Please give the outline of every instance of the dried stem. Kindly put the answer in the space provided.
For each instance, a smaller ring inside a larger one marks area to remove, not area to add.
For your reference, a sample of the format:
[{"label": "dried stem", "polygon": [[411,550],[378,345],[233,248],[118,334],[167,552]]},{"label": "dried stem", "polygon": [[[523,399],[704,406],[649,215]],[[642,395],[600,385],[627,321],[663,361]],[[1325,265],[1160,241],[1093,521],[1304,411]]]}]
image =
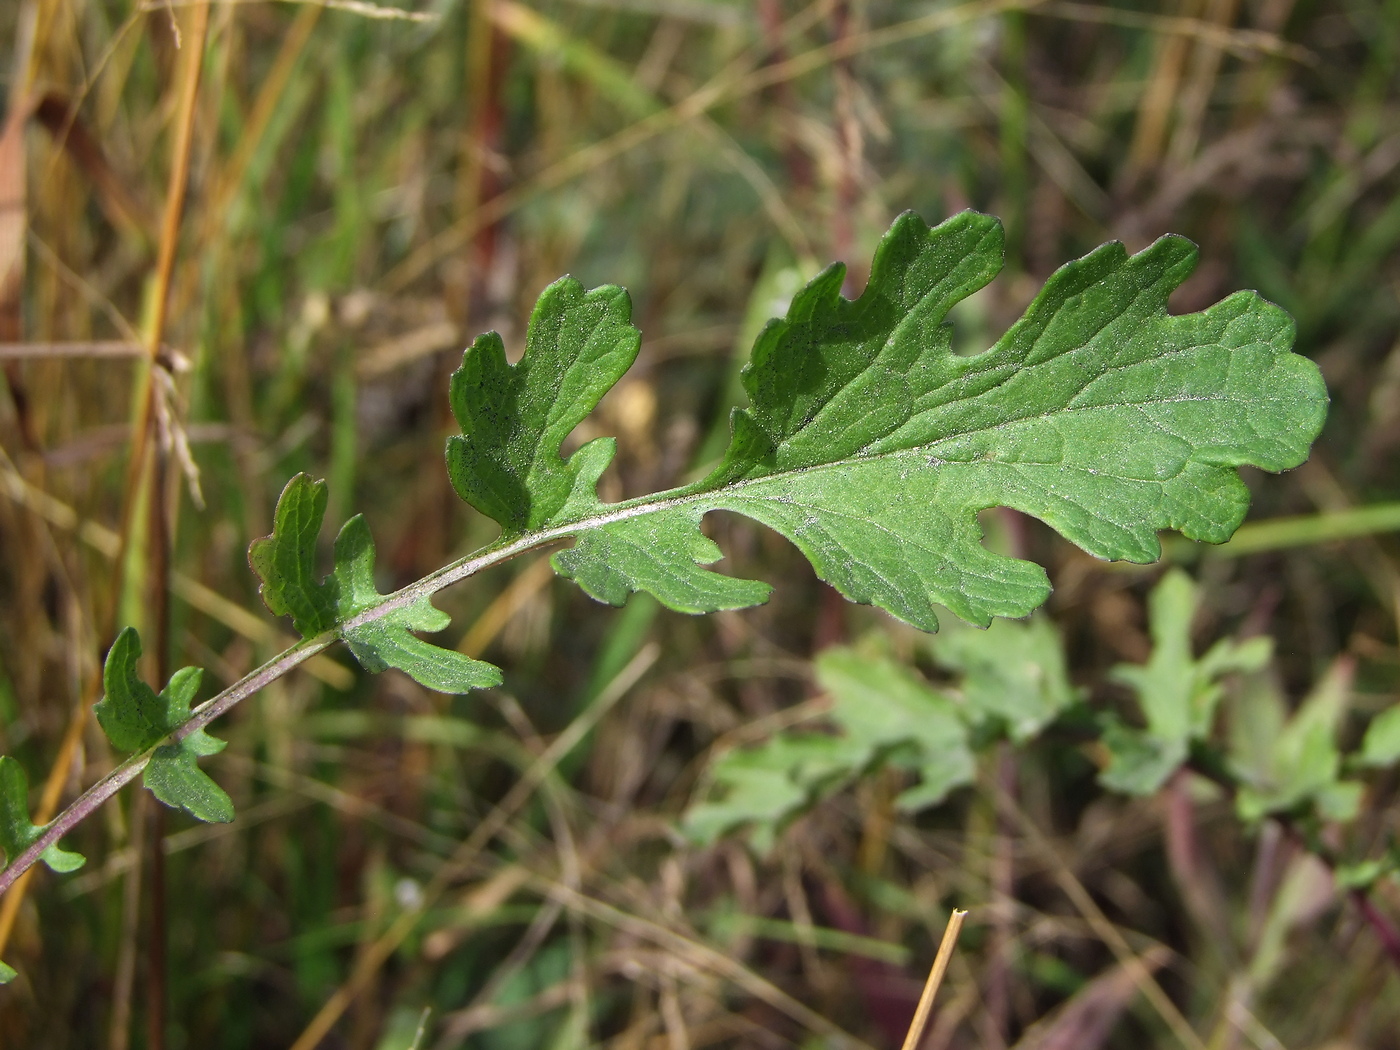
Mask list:
[{"label": "dried stem", "polygon": [[955,909],[951,914],[928,978],[924,987],[912,1022],[901,1050],[917,1050],[931,1013],[933,1001],[945,975],[967,911]]}]

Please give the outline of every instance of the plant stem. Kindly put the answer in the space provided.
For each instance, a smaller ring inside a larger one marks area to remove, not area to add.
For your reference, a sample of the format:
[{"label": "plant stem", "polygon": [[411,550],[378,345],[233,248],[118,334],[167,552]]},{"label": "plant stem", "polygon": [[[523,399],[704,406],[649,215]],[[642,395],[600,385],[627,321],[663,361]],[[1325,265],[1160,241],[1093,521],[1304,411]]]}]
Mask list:
[{"label": "plant stem", "polygon": [[0,895],[9,889],[21,875],[37,862],[44,849],[60,839],[142,771],[156,749],[168,740],[179,741],[209,724],[228,710],[336,642],[341,633],[375,621],[490,567],[583,530],[673,506],[683,499],[701,498],[691,489],[673,490],[621,504],[595,517],[502,541],[455,561],[390,595],[329,631],[293,645],[198,707],[167,738],[127,760],[88,789],[45,828],[39,837],[0,872]]},{"label": "plant stem", "polygon": [[168,740],[178,741],[203,728],[237,704],[336,642],[342,635],[377,620],[487,569],[520,555],[577,534],[615,522],[703,500],[715,495],[703,480],[697,484],[650,495],[608,506],[603,513],[502,540],[453,562],[400,589],[320,635],[297,643],[193,710],[191,716],[159,743],[138,755],[134,755],[88,789],[45,828],[41,835],[0,873],[1,895],[29,868],[35,864],[43,850],[63,836],[141,772],[156,749]]},{"label": "plant stem", "polygon": [[[162,741],[143,752],[130,757],[84,792],[49,824],[38,838],[0,873],[0,894],[9,889],[25,871],[36,863],[44,849],[55,843],[141,773]],[[328,633],[299,643],[261,666],[199,707],[187,721],[170,734],[170,739],[179,740],[201,728],[239,702],[262,689],[314,655],[329,647],[337,638]]]},{"label": "plant stem", "polygon": [[1380,941],[1384,950],[1398,970],[1400,970],[1400,932],[1378,908],[1367,891],[1361,888],[1350,890],[1349,895],[1360,912]]},{"label": "plant stem", "polygon": [[[1393,965],[1400,971],[1400,931],[1375,904],[1366,888],[1359,887],[1349,890],[1347,895],[1357,907],[1363,919],[1372,929]],[[1314,835],[1309,835],[1292,816],[1286,813],[1275,813],[1268,816],[1298,847],[1317,858],[1334,874],[1340,865],[1340,859]],[[1185,767],[1227,791],[1232,797],[1239,789],[1239,784],[1219,760],[1204,749],[1199,749]]]}]

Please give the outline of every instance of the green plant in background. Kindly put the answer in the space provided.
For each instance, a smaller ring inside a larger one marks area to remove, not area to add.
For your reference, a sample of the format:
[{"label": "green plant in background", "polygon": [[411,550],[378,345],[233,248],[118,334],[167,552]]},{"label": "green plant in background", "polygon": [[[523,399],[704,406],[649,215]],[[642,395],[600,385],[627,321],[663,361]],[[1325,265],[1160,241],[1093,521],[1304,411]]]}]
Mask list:
[{"label": "green plant in background", "polygon": [[1212,730],[1216,708],[1222,694],[1221,678],[1229,673],[1255,671],[1264,666],[1271,656],[1272,641],[1261,637],[1238,643],[1228,639],[1221,640],[1198,660],[1192,654],[1191,627],[1199,603],[1198,589],[1184,572],[1170,572],[1153,592],[1149,603],[1152,655],[1146,666],[1122,665],[1114,669],[1113,677],[1134,691],[1146,726],[1133,729],[1111,714],[1104,715],[1103,743],[1111,759],[1099,778],[1105,787],[1128,794],[1149,795],[1158,790],[1187,757],[1192,742],[1205,740]]},{"label": "green plant in background", "polygon": [[1291,716],[1282,697],[1265,682],[1245,691],[1233,706],[1228,769],[1239,784],[1236,809],[1242,819],[1253,822],[1272,814],[1302,814],[1326,820],[1349,821],[1358,815],[1363,787],[1360,782],[1344,778],[1338,731],[1348,703],[1349,673],[1341,663],[1334,665]]},{"label": "green plant in background", "polygon": [[[521,362],[508,365],[499,336],[482,336],[467,351],[451,385],[451,406],[463,433],[448,440],[447,467],[458,494],[502,526],[498,541],[387,596],[374,587],[374,547],[362,518],[351,518],[336,539],[332,574],[318,579],[314,550],[328,503],[325,485],[299,474],[284,489],[271,536],[253,543],[249,557],[272,612],[290,615],[303,640],[191,712],[199,671],[179,671],[159,696],[133,678],[138,640],[125,632],[109,654],[100,723],[117,749],[136,753],[42,830],[29,826],[22,777],[5,772],[2,890],[43,855],[53,864],[57,839],[140,772],[157,797],[206,821],[231,819],[229,800],[194,764],[220,746],[203,731],[211,719],[340,639],[370,672],[396,666],[430,689],[461,691],[500,683],[499,668],[432,645],[413,634],[446,626],[430,595],[512,557],[568,538],[574,545],[553,555],[554,568],[598,599],[617,604],[644,590],[672,609],[694,613],[751,606],[767,599],[769,586],[708,571],[721,552],[699,529],[710,510],[737,511],[787,536],[840,593],[933,632],[935,603],[982,627],[996,616],[1026,616],[1050,589],[1042,568],[983,548],[977,512],[1002,505],[1039,517],[1092,555],[1146,562],[1161,554],[1156,532],[1169,527],[1211,543],[1226,540],[1244,517],[1249,495],[1235,468],[1247,464],[1278,472],[1303,462],[1323,420],[1328,398],[1316,366],[1290,352],[1294,327],[1285,312],[1245,291],[1198,313],[1171,317],[1165,303],[1196,263],[1192,244],[1169,236],[1131,257],[1115,242],[1061,268],[997,345],[972,357],[952,353],[948,310],[997,275],[1004,254],[1001,224],[967,211],[931,229],[913,213],[899,217],[878,246],[866,291],[854,301],[840,296],[845,267],[833,264],[796,295],[785,317],[763,328],[742,379],[750,407],[734,414],[729,448],[709,476],[687,486],[616,503],[601,502],[595,486],[615,453],[613,438],[594,439],[565,458],[562,443],[631,365],[640,342],[625,291],[609,286],[587,291],[568,277],[545,289],[532,315]],[[920,770],[921,784],[902,800],[909,809],[932,804],[973,775],[968,733],[994,728],[1024,742],[1072,700],[1048,628],[1033,621],[981,636],[1005,647],[999,658],[959,633],[934,656],[978,682],[954,702],[886,661],[863,666],[837,653],[821,664],[844,736],[787,744],[787,801],[770,812],[774,821],[886,755]],[[1248,663],[1247,648],[1204,659],[1184,691],[1167,665],[1138,679],[1152,741],[1178,747],[1202,722],[1219,672]],[[733,821],[702,810],[698,825],[706,835]],[[1185,700],[1194,712],[1184,721],[1160,706]],[[772,783],[763,767],[749,768],[750,783]]]},{"label": "green plant in background", "polygon": [[699,842],[709,842],[740,825],[751,827],[754,848],[767,853],[782,825],[859,777],[887,765],[917,774],[919,783],[900,794],[895,805],[908,813],[941,803],[953,789],[973,783],[976,769],[973,741],[987,742],[1004,734],[1019,744],[1030,741],[1079,695],[1066,678],[1059,638],[1048,620],[1038,615],[1026,621],[995,620],[985,632],[952,626],[930,639],[931,656],[942,667],[960,674],[958,689],[935,688],[913,670],[886,656],[847,647],[830,648],[815,661],[816,680],[832,698],[828,715],[836,734],[789,731],[776,735],[761,747],[732,749],[719,756],[709,773],[714,798],[692,804],[683,819],[683,828]]},{"label": "green plant in background", "polygon": [[[683,816],[682,826],[697,840],[710,843],[729,830],[748,829],[754,849],[767,853],[784,826],[856,778],[889,768],[917,774],[919,783],[896,798],[898,807],[915,811],[941,802],[953,788],[975,783],[976,758],[970,740],[984,753],[1002,739],[1028,748],[1082,698],[1066,678],[1060,641],[1049,621],[1038,616],[1024,622],[998,621],[987,631],[957,629],[929,638],[926,647],[935,664],[955,675],[952,684],[936,687],[909,666],[847,646],[825,651],[815,662],[816,679],[832,699],[828,717],[834,733],[787,730],[756,747],[728,749],[717,757],[708,774],[709,785]],[[1316,833],[1325,822],[1350,822],[1358,816],[1364,784],[1347,773],[1388,769],[1400,762],[1400,705],[1392,705],[1371,720],[1356,751],[1344,755],[1339,738],[1349,694],[1349,669],[1343,661],[1333,666],[1291,716],[1286,701],[1265,673],[1272,647],[1270,638],[1220,639],[1198,660],[1192,654],[1191,627],[1198,609],[1198,588],[1183,571],[1173,568],[1155,586],[1149,601],[1153,650],[1145,665],[1119,665],[1110,677],[1135,691],[1146,725],[1132,729],[1112,710],[1098,714],[1098,734],[1081,744],[1106,756],[1098,781],[1114,793],[1153,795],[1178,771],[1191,765],[1232,794],[1237,819],[1252,826],[1268,816],[1285,820],[1333,866],[1343,884],[1357,887],[1399,869],[1393,848],[1377,859],[1346,863],[1333,858]],[[1222,718],[1217,716],[1226,675],[1242,676]],[[1082,710],[1067,718],[1062,738],[1082,737]],[[1035,728],[1018,732],[1003,713],[1010,708],[1025,714]]]}]

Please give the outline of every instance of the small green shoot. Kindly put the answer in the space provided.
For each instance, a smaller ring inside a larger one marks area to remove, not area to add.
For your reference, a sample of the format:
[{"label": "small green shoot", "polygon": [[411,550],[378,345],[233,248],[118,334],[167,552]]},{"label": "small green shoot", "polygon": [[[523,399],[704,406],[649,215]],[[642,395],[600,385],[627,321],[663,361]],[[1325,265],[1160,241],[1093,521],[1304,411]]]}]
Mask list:
[{"label": "small green shoot", "polygon": [[[1363,788],[1360,782],[1341,778],[1342,756],[1336,739],[1338,726],[1348,707],[1351,672],[1347,661],[1337,661],[1290,718],[1285,714],[1281,700],[1264,682],[1242,695],[1240,705],[1266,709],[1252,718],[1242,712],[1232,752],[1232,767],[1242,786],[1236,797],[1236,809],[1241,819],[1253,823],[1271,814],[1301,813],[1332,821],[1350,821],[1358,814]],[[1254,738],[1245,743],[1242,739],[1246,734]]]},{"label": "small green shoot", "polygon": [[1103,741],[1112,759],[1100,778],[1105,787],[1128,794],[1147,795],[1155,793],[1187,758],[1191,742],[1208,736],[1223,689],[1220,680],[1228,674],[1255,671],[1267,664],[1272,652],[1272,639],[1261,637],[1238,642],[1224,638],[1198,660],[1192,655],[1191,628],[1198,606],[1198,588],[1183,571],[1173,570],[1165,575],[1148,600],[1153,650],[1147,665],[1119,665],[1112,676],[1134,690],[1146,721],[1145,729],[1132,729],[1111,715],[1106,714]]}]

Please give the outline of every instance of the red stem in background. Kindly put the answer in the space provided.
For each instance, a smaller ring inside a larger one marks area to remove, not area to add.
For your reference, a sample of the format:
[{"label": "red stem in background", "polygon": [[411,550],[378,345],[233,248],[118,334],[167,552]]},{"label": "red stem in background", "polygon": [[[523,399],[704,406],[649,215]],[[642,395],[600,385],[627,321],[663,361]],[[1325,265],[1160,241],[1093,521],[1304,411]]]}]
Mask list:
[{"label": "red stem in background", "polygon": [[1349,895],[1380,941],[1384,950],[1395,967],[1400,971],[1400,931],[1379,909],[1369,895],[1364,889],[1357,888],[1350,891]]}]

